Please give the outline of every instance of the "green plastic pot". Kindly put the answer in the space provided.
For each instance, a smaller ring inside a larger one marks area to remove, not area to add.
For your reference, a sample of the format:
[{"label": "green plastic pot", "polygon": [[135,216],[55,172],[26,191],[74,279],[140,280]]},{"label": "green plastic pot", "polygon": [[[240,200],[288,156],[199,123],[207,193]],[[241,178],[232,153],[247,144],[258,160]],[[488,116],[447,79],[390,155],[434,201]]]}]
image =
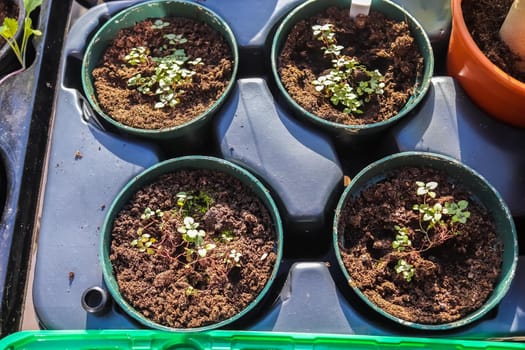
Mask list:
[{"label": "green plastic pot", "polygon": [[482,317],[498,304],[508,291],[514,276],[518,257],[518,248],[516,230],[510,211],[497,191],[479,174],[472,169],[452,158],[436,154],[423,152],[405,152],[389,156],[375,162],[366,167],[357,174],[343,193],[337,206],[333,223],[333,243],[338,263],[348,281],[352,280],[343,262],[339,246],[344,244],[343,235],[339,236],[338,229],[339,219],[347,199],[357,197],[362,190],[385,179],[393,170],[407,166],[429,167],[443,171],[452,179],[459,183],[474,195],[475,200],[487,208],[491,213],[495,221],[496,230],[500,239],[503,243],[503,259],[502,268],[499,279],[491,295],[479,309],[463,318],[453,322],[441,324],[423,324],[407,321],[392,315],[386,312],[368,299],[357,287],[352,287],[355,293],[369,306],[378,313],[400,324],[417,329],[428,330],[448,330],[466,325]]},{"label": "green plastic pot", "polygon": [[[232,90],[234,85],[237,73],[239,57],[237,44],[234,34],[226,22],[214,12],[197,3],[183,0],[156,0],[138,4],[130,7],[110,18],[94,35],[86,49],[82,65],[82,85],[87,99],[94,111],[110,124],[117,128],[121,132],[140,137],[157,140],[175,139],[195,132],[207,123],[224,102]],[[93,82],[92,72],[99,63],[106,49],[120,30],[132,26],[136,23],[149,18],[163,18],[171,16],[185,17],[206,23],[223,35],[230,47],[234,61],[234,65],[231,79],[222,95],[213,103],[208,110],[190,121],[174,127],[162,129],[141,129],[128,126],[117,121],[103,111],[98,103]]]},{"label": "green plastic pot", "polygon": [[429,88],[434,66],[434,60],[432,48],[428,37],[423,27],[418,23],[416,19],[400,6],[387,0],[372,0],[371,9],[382,13],[387,17],[399,21],[407,21],[424,58],[424,73],[421,81],[416,81],[413,95],[398,114],[384,121],[363,125],[345,125],[326,120],[308,111],[298,104],[288,93],[281,81],[278,70],[279,57],[285,41],[293,26],[300,21],[308,18],[332,6],[338,6],[349,12],[351,0],[309,0],[298,6],[287,15],[277,29],[271,45],[271,69],[279,91],[298,117],[305,119],[336,135],[368,135],[382,131],[398,121],[413,110],[424,97]]},{"label": "green plastic pot", "polygon": [[[228,161],[214,157],[200,156],[186,156],[167,160],[151,167],[135,177],[121,190],[111,205],[105,218],[101,232],[100,261],[105,283],[112,297],[124,312],[147,327],[168,331],[203,331],[223,327],[237,320],[256,308],[268,292],[276,277],[282,257],[283,245],[283,235],[282,222],[276,205],[269,192],[260,181],[246,170]],[[117,281],[113,273],[112,263],[109,258],[111,243],[111,232],[114,220],[120,211],[128,202],[137,191],[152,182],[160,176],[164,174],[175,172],[183,169],[204,169],[221,171],[238,179],[251,190],[258,197],[268,210],[275,226],[276,234],[276,261],[268,282],[256,298],[241,312],[220,322],[201,327],[191,328],[174,328],[159,324],[147,318],[137,311],[124,299],[120,293]]]}]

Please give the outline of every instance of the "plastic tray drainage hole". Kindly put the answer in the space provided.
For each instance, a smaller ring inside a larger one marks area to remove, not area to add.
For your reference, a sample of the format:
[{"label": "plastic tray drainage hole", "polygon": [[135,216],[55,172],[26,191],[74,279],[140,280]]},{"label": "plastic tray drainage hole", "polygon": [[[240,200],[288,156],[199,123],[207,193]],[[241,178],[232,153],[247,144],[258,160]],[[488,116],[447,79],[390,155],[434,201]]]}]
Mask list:
[{"label": "plastic tray drainage hole", "polygon": [[101,313],[105,310],[108,303],[108,294],[106,290],[98,286],[94,286],[85,290],[82,295],[81,300],[82,306],[87,312],[92,313]]}]

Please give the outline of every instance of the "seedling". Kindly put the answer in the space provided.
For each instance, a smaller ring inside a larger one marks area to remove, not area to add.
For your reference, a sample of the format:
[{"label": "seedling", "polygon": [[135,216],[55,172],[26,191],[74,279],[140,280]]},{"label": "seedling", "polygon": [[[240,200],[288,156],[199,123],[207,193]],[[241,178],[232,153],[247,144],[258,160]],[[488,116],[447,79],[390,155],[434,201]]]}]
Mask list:
[{"label": "seedling", "polygon": [[139,228],[137,231],[138,238],[134,239],[131,243],[131,246],[137,247],[138,248],[140,252],[145,252],[150,255],[151,255],[155,254],[155,250],[153,246],[153,244],[157,242],[157,240],[149,234],[143,232],[143,228]]},{"label": "seedling", "polygon": [[412,279],[415,273],[415,268],[405,260],[403,259],[399,259],[395,268],[396,273],[401,274],[404,279],[409,283]]},{"label": "seedling", "polygon": [[4,22],[0,27],[0,35],[7,43],[13,51],[18,60],[21,65],[20,69],[5,76],[0,82],[0,83],[9,77],[25,70],[26,68],[26,54],[29,38],[33,35],[38,36],[42,35],[41,31],[33,28],[32,25],[32,20],[30,16],[33,11],[42,4],[42,0],[24,0],[23,5],[25,9],[24,27],[23,28],[22,41],[20,47],[16,39],[16,34],[18,30],[18,23],[16,19],[8,17],[4,18]]},{"label": "seedling", "polygon": [[227,257],[226,256],[225,262],[228,266],[229,265],[236,267],[240,267],[241,265],[241,260],[242,254],[234,249],[232,249]]},{"label": "seedling", "polygon": [[[142,94],[150,96],[157,96],[159,100],[155,103],[154,107],[158,109],[169,107],[175,107],[181,102],[180,98],[185,92],[181,87],[192,82],[193,76],[197,73],[188,67],[203,64],[201,58],[196,58],[192,60],[187,56],[185,50],[177,47],[179,45],[188,42],[181,34],[168,33],[163,36],[166,41],[162,48],[169,50],[170,54],[159,57],[152,56],[150,50],[141,46],[131,49],[129,53],[124,57],[125,62],[131,66],[135,66],[141,63],[146,63],[149,59],[154,65],[154,73],[149,76],[144,76],[140,73],[133,75],[127,82],[128,87],[134,88]],[[156,20],[152,26],[153,29],[162,29],[170,24],[161,20]]]},{"label": "seedling", "polygon": [[203,230],[198,228],[200,224],[191,217],[184,217],[184,225],[177,229],[179,233],[182,233],[182,237],[184,241],[188,243],[188,245],[186,248],[186,258],[188,262],[193,260],[192,256],[196,250],[198,255],[202,258],[206,257],[207,252],[215,248],[215,244],[204,244],[204,239],[207,233]]},{"label": "seedling", "polygon": [[[471,212],[466,210],[469,203],[465,200],[461,200],[457,202],[446,202],[442,205],[438,200],[434,203],[430,202],[436,199],[437,195],[435,191],[438,186],[438,182],[426,182],[416,181],[416,195],[422,198],[422,203],[414,204],[412,209],[418,212],[419,227],[411,234],[408,228],[395,225],[394,229],[397,233],[395,239],[392,243],[392,248],[398,252],[413,251],[417,253],[421,253],[428,250],[436,245],[461,234],[457,227],[458,224],[466,224]],[[399,259],[395,269],[398,274],[402,273],[404,278],[409,283],[416,269],[403,259]],[[427,243],[416,249],[412,246],[411,235],[418,233],[422,233]],[[425,228],[424,223],[428,223]]]},{"label": "seedling", "polygon": [[328,74],[320,76],[312,82],[316,90],[323,93],[331,102],[334,106],[343,105],[343,113],[352,114],[363,114],[362,108],[366,102],[370,102],[372,96],[383,94],[384,82],[384,76],[377,70],[370,71],[356,59],[342,54],[343,46],[337,44],[336,37],[333,24],[312,25],[313,35],[325,45],[322,48],[324,56],[332,57],[332,67],[328,72]]},{"label": "seedling", "polygon": [[161,19],[156,19],[152,25],[151,26],[152,29],[162,29],[168,26],[169,26],[169,22],[165,22]]},{"label": "seedling", "polygon": [[209,210],[210,206],[214,201],[210,195],[203,191],[198,191],[195,193],[180,192],[176,194],[177,200],[177,204],[179,208],[179,212],[185,215],[194,215],[191,213],[197,213],[204,214]]},{"label": "seedling", "polygon": [[405,227],[396,226],[394,227],[397,232],[397,234],[395,239],[392,243],[392,248],[393,248],[399,252],[401,252],[408,248],[412,246],[412,242],[410,241],[408,233],[408,229]]},{"label": "seedling", "polygon": [[141,215],[141,219],[144,220],[148,220],[153,217],[158,216],[156,217],[161,217],[165,214],[159,209],[155,210],[156,211],[150,210],[152,209],[148,207],[143,211],[145,212]]},{"label": "seedling", "polygon": [[150,51],[148,48],[142,46],[138,46],[140,47],[132,48],[129,54],[124,57],[127,63],[133,66],[135,66],[141,63],[143,63],[147,62]]}]

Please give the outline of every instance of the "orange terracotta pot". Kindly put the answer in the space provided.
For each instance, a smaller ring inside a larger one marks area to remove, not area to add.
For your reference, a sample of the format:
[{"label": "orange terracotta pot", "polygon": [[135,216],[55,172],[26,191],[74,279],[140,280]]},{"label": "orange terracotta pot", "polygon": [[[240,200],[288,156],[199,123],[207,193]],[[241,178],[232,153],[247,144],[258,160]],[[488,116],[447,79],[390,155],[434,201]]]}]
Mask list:
[{"label": "orange terracotta pot", "polygon": [[492,63],[481,51],[471,36],[464,21],[461,5],[462,0],[452,0],[452,27],[447,60],[447,73],[457,79],[462,87],[475,103],[495,118],[519,127],[525,127],[525,84],[509,75]]}]

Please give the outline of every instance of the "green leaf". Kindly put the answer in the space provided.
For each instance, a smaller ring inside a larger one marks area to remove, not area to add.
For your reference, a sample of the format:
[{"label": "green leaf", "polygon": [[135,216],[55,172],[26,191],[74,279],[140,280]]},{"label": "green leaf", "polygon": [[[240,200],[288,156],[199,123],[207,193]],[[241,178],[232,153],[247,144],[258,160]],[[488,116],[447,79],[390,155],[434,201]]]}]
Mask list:
[{"label": "green leaf", "polygon": [[4,20],[3,24],[0,28],[0,35],[7,39],[14,38],[18,29],[18,21],[12,18],[6,17]]},{"label": "green leaf", "polygon": [[43,0],[24,0],[23,3],[24,3],[24,7],[26,11],[26,17],[30,17],[29,16],[32,12],[33,11],[42,4]]},{"label": "green leaf", "polygon": [[28,17],[24,19],[24,36],[30,37],[31,35],[40,36],[42,35],[41,31],[37,29],[33,29],[32,26],[32,19]]}]

